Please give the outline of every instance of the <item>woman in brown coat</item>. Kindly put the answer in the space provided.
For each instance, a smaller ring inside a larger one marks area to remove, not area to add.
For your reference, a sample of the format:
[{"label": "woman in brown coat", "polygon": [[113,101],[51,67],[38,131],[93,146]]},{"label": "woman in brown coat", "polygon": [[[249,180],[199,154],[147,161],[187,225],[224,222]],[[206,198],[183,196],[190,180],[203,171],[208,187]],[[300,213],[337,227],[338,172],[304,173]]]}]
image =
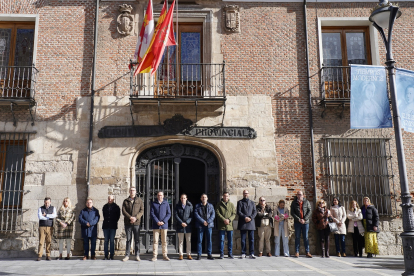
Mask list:
[{"label": "woman in brown coat", "polygon": [[326,206],[326,202],[322,199],[317,202],[317,206],[318,206],[313,212],[312,216],[312,220],[315,225],[319,235],[321,247],[322,249],[322,258],[326,257],[329,258],[329,240],[330,230],[328,224],[328,218],[332,216],[331,215],[330,212]]},{"label": "woman in brown coat", "polygon": [[65,240],[66,240],[67,256],[64,260],[69,260],[70,258],[71,242],[73,234],[75,214],[72,208],[70,199],[67,196],[63,201],[62,205],[58,211],[56,220],[57,222],[57,228],[56,237],[59,241],[59,255],[58,260],[62,260],[63,246]]}]

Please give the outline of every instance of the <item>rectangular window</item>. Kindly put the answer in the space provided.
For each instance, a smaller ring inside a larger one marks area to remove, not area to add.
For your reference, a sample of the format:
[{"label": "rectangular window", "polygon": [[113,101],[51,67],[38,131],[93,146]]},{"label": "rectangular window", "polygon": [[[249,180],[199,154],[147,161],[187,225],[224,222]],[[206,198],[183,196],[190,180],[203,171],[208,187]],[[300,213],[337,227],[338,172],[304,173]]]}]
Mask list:
[{"label": "rectangular window", "polygon": [[[392,214],[391,198],[394,193],[394,188],[392,168],[390,162],[391,161],[389,139],[363,139],[359,139],[326,138],[325,143],[329,182],[328,183],[328,195],[331,202],[334,196],[339,198],[343,205],[348,209],[349,201],[356,200],[361,206],[363,197],[368,196],[381,214],[388,215]],[[392,193],[391,190],[391,181],[392,183]]]},{"label": "rectangular window", "polygon": [[371,59],[369,41],[369,31],[368,27],[324,27],[322,30],[323,65],[324,66],[347,66],[351,64],[360,64],[364,65],[371,64]]},{"label": "rectangular window", "polygon": [[25,171],[25,160],[27,153],[27,146],[30,133],[0,133],[0,232],[5,231],[11,231],[16,230],[17,225],[21,223],[22,215],[22,204],[24,183]]},{"label": "rectangular window", "polygon": [[0,22],[0,87],[1,97],[12,98],[26,98],[30,97],[30,88],[32,75],[34,40],[34,22]]},{"label": "rectangular window", "polygon": [[160,96],[173,96],[167,94],[174,91],[173,97],[174,96],[200,96],[203,88],[203,81],[202,77],[203,71],[202,58],[202,50],[203,32],[202,24],[194,23],[178,23],[178,38],[177,40],[176,25],[174,25],[174,33],[175,33],[178,45],[178,55],[179,63],[176,62],[177,58],[176,46],[171,46],[166,49],[157,73],[158,88],[170,88],[159,95]]},{"label": "rectangular window", "polygon": [[369,35],[369,27],[324,27],[322,30],[322,48],[323,60],[322,77],[324,92],[323,97],[327,100],[344,100],[349,101],[350,97],[350,75],[349,64],[356,64],[367,65],[371,64],[371,59]]}]

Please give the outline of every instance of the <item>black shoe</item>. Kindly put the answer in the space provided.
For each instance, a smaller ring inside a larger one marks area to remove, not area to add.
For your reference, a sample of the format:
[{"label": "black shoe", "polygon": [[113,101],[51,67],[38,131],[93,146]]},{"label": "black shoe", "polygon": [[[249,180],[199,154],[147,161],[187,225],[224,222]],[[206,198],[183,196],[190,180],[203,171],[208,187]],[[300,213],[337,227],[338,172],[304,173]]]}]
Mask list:
[{"label": "black shoe", "polygon": [[220,259],[224,259],[224,254],[220,254],[219,260]]},{"label": "black shoe", "polygon": [[112,254],[109,258],[109,260],[114,260],[114,256]]},{"label": "black shoe", "polygon": [[372,258],[373,257],[372,253],[368,253],[367,258]]},{"label": "black shoe", "polygon": [[197,255],[196,260],[200,260],[201,259],[201,255]]},{"label": "black shoe", "polygon": [[214,257],[212,255],[208,255],[207,259],[212,260],[214,260]]},{"label": "black shoe", "polygon": [[104,260],[109,260],[109,258],[106,254],[106,256],[104,256]]},{"label": "black shoe", "polygon": [[229,254],[228,257],[230,259],[234,259],[234,256],[231,254]]}]

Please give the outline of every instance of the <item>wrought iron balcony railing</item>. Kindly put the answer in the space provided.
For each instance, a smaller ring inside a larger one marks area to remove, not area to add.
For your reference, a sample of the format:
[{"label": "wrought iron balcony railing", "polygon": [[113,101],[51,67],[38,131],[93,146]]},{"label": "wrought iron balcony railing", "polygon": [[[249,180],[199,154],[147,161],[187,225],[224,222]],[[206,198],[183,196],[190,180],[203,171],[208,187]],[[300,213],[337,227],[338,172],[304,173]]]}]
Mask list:
[{"label": "wrought iron balcony railing", "polygon": [[149,74],[143,74],[133,75],[137,64],[132,64],[131,68],[130,85],[130,97],[134,99],[194,99],[225,99],[225,64],[213,64],[199,63],[197,64],[164,64],[160,65],[156,73],[152,76]]},{"label": "wrought iron balcony railing", "polygon": [[35,88],[37,79],[37,75],[38,71],[34,66],[2,66],[0,69],[0,100],[21,99],[27,99],[34,100],[35,96]]},{"label": "wrought iron balcony railing", "polygon": [[350,66],[323,66],[321,70],[321,86],[322,98],[323,102],[328,103],[345,103],[350,102],[350,91],[351,87],[350,76]]}]

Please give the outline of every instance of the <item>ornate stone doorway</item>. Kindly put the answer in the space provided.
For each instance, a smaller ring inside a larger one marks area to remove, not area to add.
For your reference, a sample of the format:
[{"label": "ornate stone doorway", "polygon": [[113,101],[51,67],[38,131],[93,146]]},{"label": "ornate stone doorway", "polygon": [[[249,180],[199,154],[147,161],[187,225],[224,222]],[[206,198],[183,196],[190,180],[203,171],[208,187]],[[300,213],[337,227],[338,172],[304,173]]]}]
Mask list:
[{"label": "ornate stone doorway", "polygon": [[[175,205],[179,200],[180,193],[186,193],[191,203],[195,206],[199,201],[201,193],[207,193],[210,202],[214,205],[220,200],[219,173],[219,163],[215,155],[208,150],[204,148],[192,145],[178,144],[169,144],[147,149],[137,157],[135,169],[137,194],[143,199],[145,206],[145,210],[141,225],[141,234],[142,244],[148,253],[152,248],[153,241],[152,234],[152,221],[150,217],[150,203],[156,199],[156,195],[158,191],[163,191],[165,199],[169,202],[172,213],[174,214],[175,209]],[[169,246],[178,249],[178,242],[174,228],[175,220],[174,215],[169,221],[168,242]],[[197,238],[194,234],[192,240],[193,249],[197,242]]]}]

